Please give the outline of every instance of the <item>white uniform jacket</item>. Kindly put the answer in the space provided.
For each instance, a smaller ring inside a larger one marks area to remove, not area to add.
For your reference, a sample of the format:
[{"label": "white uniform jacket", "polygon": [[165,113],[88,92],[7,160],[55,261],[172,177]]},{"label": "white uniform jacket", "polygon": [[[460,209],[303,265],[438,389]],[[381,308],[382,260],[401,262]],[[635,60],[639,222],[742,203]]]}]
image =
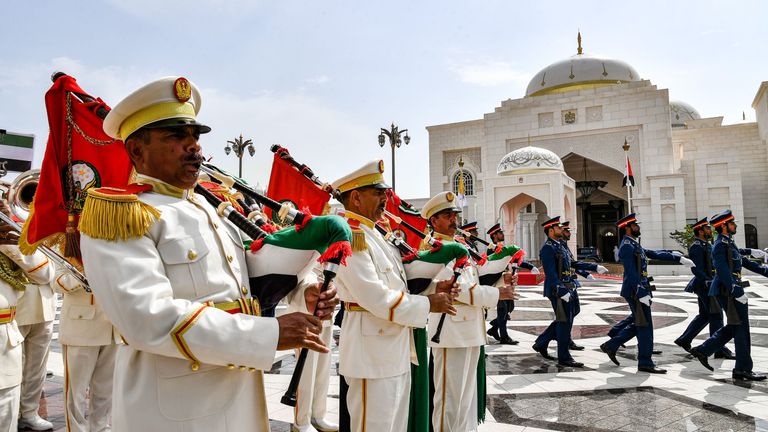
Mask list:
[{"label": "white uniform jacket", "polygon": [[[0,390],[21,384],[22,376],[22,351],[21,344],[24,340],[18,328],[17,322],[14,320],[8,323],[0,324],[0,366]],[[31,282],[45,284],[50,282],[50,274],[41,269],[47,266],[48,259],[39,252],[26,256],[21,254],[17,246],[7,245],[0,245],[0,252],[15,262],[26,274]],[[16,314],[19,299],[25,292],[16,290],[4,281],[0,279],[0,315],[7,319],[7,315]]]},{"label": "white uniform jacket", "polygon": [[[463,268],[458,281],[460,293],[454,304],[457,311],[456,316],[446,316],[441,332],[440,343],[435,343],[430,340],[435,333],[442,314],[430,313],[428,323],[429,347],[452,348],[457,348],[481,346],[486,344],[484,308],[495,308],[499,297],[499,289],[491,286],[480,285],[477,269],[473,264]],[[438,281],[451,279],[453,275],[452,271],[446,267],[431,284],[428,290],[433,292],[435,285]]]},{"label": "white uniform jacket", "polygon": [[427,297],[408,294],[405,271],[398,251],[392,246],[375,230],[372,221],[348,211],[345,216],[359,221],[367,244],[367,250],[354,252],[347,260],[347,265],[340,267],[337,276],[339,296],[348,306],[357,305],[366,311],[356,311],[352,308],[345,311],[340,337],[339,362],[340,374],[346,377],[371,379],[393,377],[409,372],[413,346],[411,327],[425,327],[430,305]]},{"label": "white uniform jacket", "polygon": [[82,235],[81,246],[85,271],[96,300],[127,343],[119,349],[116,361],[113,397],[113,431],[215,431],[269,430],[262,373],[253,371],[270,369],[274,359],[279,333],[278,320],[242,314],[230,314],[209,305],[213,303],[231,302],[250,296],[243,247],[238,231],[228,222],[222,220],[201,196],[140,175],[138,181],[154,185],[153,191],[140,194],[139,199],[160,211],[160,217],[141,238],[115,242]]},{"label": "white uniform jacket", "polygon": [[70,271],[62,267],[57,267],[52,285],[55,291],[63,295],[63,299],[60,316],[59,331],[59,342],[64,345],[79,346],[104,346],[119,341],[119,337],[114,330],[114,328],[102,310],[96,303],[94,295],[85,291],[79,281],[72,275]]},{"label": "white uniform jacket", "polygon": [[7,256],[15,261],[22,260],[25,264],[25,268],[31,283],[27,285],[23,295],[18,301],[16,318],[17,324],[21,326],[53,321],[56,310],[56,297],[50,286],[54,275],[54,267],[48,258],[40,252],[27,256],[22,255],[17,247],[12,250],[8,250]]}]

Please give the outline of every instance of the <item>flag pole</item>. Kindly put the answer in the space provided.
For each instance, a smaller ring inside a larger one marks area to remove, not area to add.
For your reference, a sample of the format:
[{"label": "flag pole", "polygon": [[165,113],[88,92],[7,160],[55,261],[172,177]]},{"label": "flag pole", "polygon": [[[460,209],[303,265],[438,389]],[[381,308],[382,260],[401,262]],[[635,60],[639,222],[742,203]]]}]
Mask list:
[{"label": "flag pole", "polygon": [[628,153],[630,146],[627,141],[626,136],[624,143],[622,147],[625,153],[625,176],[627,176],[626,182],[627,192],[628,210],[628,214],[632,214],[631,191],[632,181],[630,180],[629,173],[629,164]]}]

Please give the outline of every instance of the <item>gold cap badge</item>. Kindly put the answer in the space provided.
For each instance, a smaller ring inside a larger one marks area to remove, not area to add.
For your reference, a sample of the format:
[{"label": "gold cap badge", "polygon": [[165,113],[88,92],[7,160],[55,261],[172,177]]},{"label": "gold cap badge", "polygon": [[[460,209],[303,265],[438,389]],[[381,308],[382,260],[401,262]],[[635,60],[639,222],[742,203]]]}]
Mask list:
[{"label": "gold cap badge", "polygon": [[384,172],[384,164],[383,160],[380,160],[379,163],[379,172],[382,173]]},{"label": "gold cap badge", "polygon": [[180,77],[174,81],[174,94],[178,101],[183,103],[188,101],[191,97],[192,91],[191,86],[188,80],[184,77]]},{"label": "gold cap badge", "polygon": [[446,199],[448,202],[452,202],[454,199],[454,194],[450,191],[446,193]]}]

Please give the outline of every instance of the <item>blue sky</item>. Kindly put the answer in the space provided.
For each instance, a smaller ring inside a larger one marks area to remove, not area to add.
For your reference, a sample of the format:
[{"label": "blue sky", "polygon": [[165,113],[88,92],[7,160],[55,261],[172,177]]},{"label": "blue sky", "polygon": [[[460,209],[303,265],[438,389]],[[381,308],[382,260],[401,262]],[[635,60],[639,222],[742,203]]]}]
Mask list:
[{"label": "blue sky", "polygon": [[310,165],[325,181],[331,181],[370,160],[383,157],[389,170],[390,149],[377,146],[378,130],[393,122],[410,131],[411,144],[398,150],[398,192],[405,197],[422,197],[428,195],[428,125],[478,119],[508,98],[522,98],[529,79],[542,67],[576,53],[576,31],[581,28],[585,53],[622,59],[635,67],[643,78],[670,91],[670,98],[691,103],[705,117],[724,115],[726,123],[741,122],[742,111],[753,121],[752,101],[761,81],[768,79],[766,55],[768,2],[648,1],[636,4],[602,2],[418,1],[414,2],[190,0],[176,3],[157,0],[57,1],[6,2],[0,22],[0,129],[37,135],[34,167],[41,163],[47,128],[43,98],[52,71],[62,70],[76,77],[82,88],[114,105],[129,92],[157,77],[183,74],[199,86],[204,94],[200,119],[214,128],[202,141],[204,152],[223,168],[236,172],[237,159],[223,153],[225,141],[242,133],[257,144],[256,157],[245,159],[244,178],[266,185],[271,163],[270,145],[276,142],[290,149],[296,158]]}]

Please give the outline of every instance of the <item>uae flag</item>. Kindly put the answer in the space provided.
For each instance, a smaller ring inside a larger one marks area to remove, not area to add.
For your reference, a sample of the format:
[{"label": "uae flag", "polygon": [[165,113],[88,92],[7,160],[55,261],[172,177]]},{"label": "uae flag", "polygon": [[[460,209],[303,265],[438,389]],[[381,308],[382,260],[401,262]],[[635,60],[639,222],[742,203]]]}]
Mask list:
[{"label": "uae flag", "polygon": [[427,289],[431,282],[435,279],[442,280],[446,280],[452,278],[454,268],[463,266],[469,258],[468,249],[459,243],[453,242],[444,242],[441,247],[428,250],[424,250],[403,259],[409,292],[412,294],[418,294]]},{"label": "uae flag", "polygon": [[[305,211],[315,215],[322,215],[331,195],[303,174],[289,162],[280,156],[289,154],[287,149],[279,148],[275,153],[269,182],[266,194],[270,198],[281,203],[288,203],[297,210]],[[283,224],[277,214],[265,208],[265,213],[275,222]]]},{"label": "uae flag", "polygon": [[352,253],[351,244],[352,232],[347,222],[338,215],[310,217],[302,227],[293,226],[280,230],[250,244],[246,257],[251,292],[251,296],[258,299],[262,310],[267,310],[277,305],[279,301],[294,289],[312,270],[316,262],[322,263],[341,256],[341,264],[344,265],[348,256]]},{"label": "uae flag", "polygon": [[635,183],[633,174],[629,158],[628,159],[628,155],[626,158],[626,167],[625,174],[623,180],[623,187],[625,187],[629,184],[631,187],[635,187]]},{"label": "uae flag", "polygon": [[[390,189],[387,192],[387,197],[386,210],[402,219],[403,222],[409,224],[419,230],[426,233],[427,221],[421,217],[420,213],[410,204],[403,200]],[[406,241],[411,247],[417,250],[420,248],[421,238],[406,228],[401,226],[393,220],[389,220],[391,230]]]},{"label": "uae flag", "polygon": [[506,269],[509,263],[521,261],[526,254],[521,248],[516,245],[501,246],[501,248],[487,257],[487,262],[478,268],[478,272],[480,284],[492,286],[496,284]]},{"label": "uae flag", "polygon": [[0,129],[0,178],[8,172],[24,172],[30,169],[33,153],[34,136],[13,133]]},{"label": "uae flag", "polygon": [[103,119],[110,109],[100,98],[95,98],[84,91],[73,77],[61,74],[55,81],[45,96],[49,128],[49,135],[41,168],[40,177],[30,214],[25,223],[19,244],[23,253],[30,254],[41,244],[57,246],[63,243],[66,257],[79,257],[79,233],[76,229],[88,189],[106,187],[124,188],[128,182],[132,166],[122,141],[112,139],[102,130]]}]

